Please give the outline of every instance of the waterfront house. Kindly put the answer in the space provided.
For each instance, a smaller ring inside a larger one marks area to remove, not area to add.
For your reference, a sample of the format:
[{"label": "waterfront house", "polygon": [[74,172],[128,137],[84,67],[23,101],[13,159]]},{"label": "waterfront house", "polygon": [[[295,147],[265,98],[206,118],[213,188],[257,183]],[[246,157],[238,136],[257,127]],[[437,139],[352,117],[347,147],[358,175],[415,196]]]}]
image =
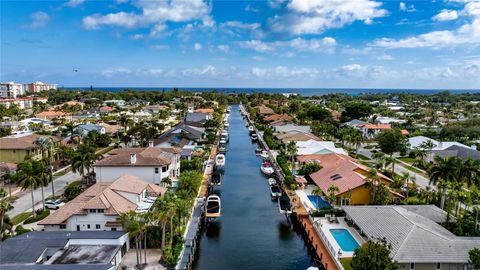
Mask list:
[{"label": "waterfront house", "polygon": [[66,113],[62,111],[48,110],[49,111],[44,111],[36,114],[36,117],[42,119],[47,120],[51,120],[55,118],[63,118],[67,116],[67,114]]},{"label": "waterfront house", "polygon": [[56,136],[41,135],[37,134],[19,134],[0,138],[0,162],[19,163],[23,161],[29,156],[35,159],[39,159],[41,156],[40,150],[35,148],[34,142],[39,138],[43,137],[47,137],[51,139],[54,144],[53,147],[55,148],[62,139]]},{"label": "waterfront house", "polygon": [[204,113],[212,114],[214,113],[214,109],[210,108],[198,108],[200,109],[196,109],[195,112]]},{"label": "waterfront house", "polygon": [[206,122],[212,118],[212,115],[209,113],[194,112],[190,113],[187,113],[187,114],[184,121],[186,125],[194,126],[199,127],[204,127]]},{"label": "waterfront house", "polygon": [[86,190],[74,199],[63,206],[38,223],[47,231],[55,230],[78,231],[98,231],[111,230],[113,231],[122,230],[122,225],[118,220],[119,216],[130,211],[144,212],[149,210],[158,196],[163,195],[167,189],[141,180],[137,176],[129,175],[124,175],[112,182],[98,182]]},{"label": "waterfront house", "polygon": [[480,247],[480,237],[458,237],[436,222],[445,220],[446,213],[434,206],[398,206],[390,205],[388,206],[343,206],[346,215],[346,219],[352,222],[357,230],[369,240],[384,239],[392,246],[391,255],[392,259],[398,262],[398,269],[435,270],[461,270],[468,269],[469,253],[471,249]]},{"label": "waterfront house", "polygon": [[306,125],[305,125],[285,124],[284,125],[280,125],[274,126],[274,129],[276,133],[286,133],[292,131],[297,131],[306,133],[310,133],[311,131],[311,130],[310,126]]},{"label": "waterfront house", "polygon": [[136,176],[142,180],[152,184],[160,185],[162,180],[167,177],[176,178],[180,175],[180,154],[181,150],[175,147],[169,148],[165,148],[153,147],[153,142],[149,147],[137,148],[121,148],[110,151],[107,156],[97,162],[93,165],[96,175],[97,182],[110,182],[114,181],[123,175],[128,174]]},{"label": "waterfront house", "polygon": [[281,141],[286,144],[287,143],[291,141],[296,141],[294,142],[313,140],[320,141],[320,139],[316,136],[308,132],[305,132],[292,130],[285,133],[281,133],[276,135],[277,139]]},{"label": "waterfront house", "polygon": [[293,117],[289,115],[285,114],[271,114],[273,115],[266,116],[264,119],[265,121],[270,122],[275,122],[280,121],[285,122],[289,122],[293,121]]},{"label": "waterfront house", "polygon": [[[302,164],[310,162],[318,162],[322,168],[318,171],[308,176],[312,182],[322,190],[324,194],[329,194],[328,188],[333,185],[339,188],[339,191],[335,193],[338,205],[362,205],[370,203],[372,197],[366,181],[369,168],[357,162],[352,158],[346,155],[331,153],[333,154],[313,155],[301,155],[296,158]],[[381,183],[388,184],[393,180],[382,174],[377,173],[378,178]],[[401,195],[392,192],[393,196],[402,197]]]},{"label": "waterfront house", "polygon": [[296,142],[297,148],[297,155],[301,155],[324,154],[328,154],[333,153],[347,155],[349,154],[342,148],[337,148],[334,143],[335,142],[329,141],[319,141],[311,139],[310,140],[304,141],[298,141]]},{"label": "waterfront house", "polygon": [[128,233],[120,231],[75,231],[71,232],[49,231],[32,231],[5,240],[0,246],[0,269],[5,270],[15,270],[19,269],[32,270],[75,270],[79,269],[90,270],[111,270],[118,269],[123,257],[129,249]]}]

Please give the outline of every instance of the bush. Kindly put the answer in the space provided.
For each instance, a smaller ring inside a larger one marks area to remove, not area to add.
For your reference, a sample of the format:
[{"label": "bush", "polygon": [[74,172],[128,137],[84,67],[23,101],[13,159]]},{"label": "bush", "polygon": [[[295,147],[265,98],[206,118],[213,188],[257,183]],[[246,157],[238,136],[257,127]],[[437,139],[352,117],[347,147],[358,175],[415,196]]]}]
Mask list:
[{"label": "bush", "polygon": [[22,227],[24,226],[19,225],[15,228],[15,232],[17,236],[31,231],[32,230]]},{"label": "bush", "polygon": [[286,158],[284,156],[280,155],[278,156],[277,157],[277,161],[278,165],[282,168],[282,170],[286,177],[291,176],[293,176],[288,166],[288,162]]},{"label": "bush", "polygon": [[28,224],[36,222],[41,220],[48,216],[50,214],[50,210],[48,209],[44,209],[46,210],[37,210],[36,212],[37,214],[34,218],[33,216],[28,218],[24,221],[24,224]]},{"label": "bush", "polygon": [[203,163],[201,158],[199,157],[195,157],[191,160],[181,160],[181,165],[180,167],[182,171],[191,171],[189,170],[197,171],[201,171],[203,166]]},{"label": "bush", "polygon": [[15,216],[11,219],[12,224],[15,225],[19,224],[31,216],[33,214],[30,212],[23,212],[25,213],[21,213]]},{"label": "bush", "polygon": [[310,162],[303,165],[303,167],[299,170],[299,174],[302,175],[309,175],[316,172],[322,168],[317,162]]},{"label": "bush", "polygon": [[64,198],[67,202],[72,200],[83,192],[83,189],[80,181],[77,181],[70,183],[65,189],[63,196]]}]

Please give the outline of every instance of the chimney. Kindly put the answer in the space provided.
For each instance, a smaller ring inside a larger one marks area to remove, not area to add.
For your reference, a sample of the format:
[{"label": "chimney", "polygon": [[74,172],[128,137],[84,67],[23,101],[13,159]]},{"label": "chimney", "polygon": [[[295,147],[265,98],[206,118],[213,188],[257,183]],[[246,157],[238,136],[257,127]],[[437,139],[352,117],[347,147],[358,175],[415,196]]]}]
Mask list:
[{"label": "chimney", "polygon": [[136,162],[136,154],[135,153],[131,153],[130,156],[130,162],[131,164],[135,164]]},{"label": "chimney", "polygon": [[472,146],[471,144],[471,149],[473,150],[477,150],[477,145],[473,144]]},{"label": "chimney", "polygon": [[154,147],[154,143],[153,140],[150,140],[149,143],[149,147]]}]

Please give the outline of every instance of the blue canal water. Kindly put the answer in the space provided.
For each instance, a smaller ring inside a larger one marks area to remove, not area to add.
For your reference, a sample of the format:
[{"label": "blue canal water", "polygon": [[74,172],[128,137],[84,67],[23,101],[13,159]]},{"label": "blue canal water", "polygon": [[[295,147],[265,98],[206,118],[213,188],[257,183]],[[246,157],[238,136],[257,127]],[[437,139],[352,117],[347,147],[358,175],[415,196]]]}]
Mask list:
[{"label": "blue canal water", "polygon": [[353,237],[348,230],[344,229],[330,229],[330,232],[343,251],[350,252],[354,252],[355,248],[360,247],[356,240]]},{"label": "blue canal water", "polygon": [[243,120],[238,110],[238,106],[232,106],[229,135],[230,139],[226,156],[225,174],[221,186],[216,188],[215,193],[220,194],[222,202],[222,215],[220,219],[207,225],[203,228],[199,247],[193,269],[203,270],[252,269],[300,269],[304,270],[313,265],[307,248],[299,232],[289,223],[284,215],[279,213],[277,203],[271,200],[267,178],[260,172],[261,158],[255,155],[256,145],[252,144]]}]

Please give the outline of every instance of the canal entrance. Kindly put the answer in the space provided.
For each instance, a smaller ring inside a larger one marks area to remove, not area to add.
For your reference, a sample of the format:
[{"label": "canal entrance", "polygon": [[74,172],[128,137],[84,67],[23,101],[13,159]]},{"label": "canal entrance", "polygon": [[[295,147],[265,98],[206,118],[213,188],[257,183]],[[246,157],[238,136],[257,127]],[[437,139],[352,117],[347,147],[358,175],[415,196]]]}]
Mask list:
[{"label": "canal entrance", "polygon": [[284,215],[279,213],[277,202],[271,200],[267,178],[260,172],[261,158],[255,155],[256,144],[252,143],[247,129],[239,111],[239,106],[232,106],[230,118],[229,143],[226,158],[225,174],[221,186],[215,188],[215,192],[221,196],[222,204],[222,217],[216,221],[204,226],[201,232],[201,239],[193,269],[203,270],[228,269],[306,269],[313,264],[310,255],[299,230],[290,224]]}]

